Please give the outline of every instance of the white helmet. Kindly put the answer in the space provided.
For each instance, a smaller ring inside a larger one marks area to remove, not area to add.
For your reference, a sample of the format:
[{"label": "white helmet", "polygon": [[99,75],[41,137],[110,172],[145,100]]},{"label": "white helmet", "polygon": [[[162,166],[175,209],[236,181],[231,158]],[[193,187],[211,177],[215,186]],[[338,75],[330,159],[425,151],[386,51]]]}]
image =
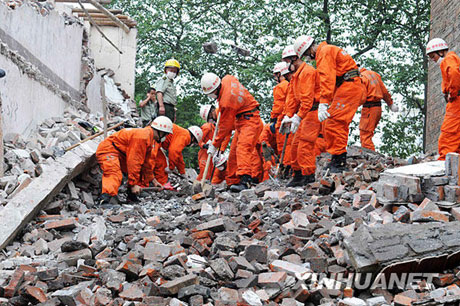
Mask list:
[{"label": "white helmet", "polygon": [[207,104],[209,105],[202,105],[200,108],[200,117],[205,121],[209,120],[208,119],[209,114],[213,106],[214,105]]},{"label": "white helmet", "polygon": [[277,73],[281,73],[279,74],[284,75],[290,72],[289,69],[289,64],[285,62],[280,62],[276,64],[273,70],[273,74]]},{"label": "white helmet", "polygon": [[190,126],[188,129],[193,135],[199,144],[201,142],[203,135],[202,129],[197,126]]},{"label": "white helmet", "polygon": [[291,72],[289,69],[289,64],[285,62],[281,62],[279,63],[280,65],[280,70],[281,68],[280,72],[282,76],[283,74],[283,76]]},{"label": "white helmet", "polygon": [[280,63],[276,63],[273,69],[273,74],[278,73],[282,72],[281,71],[281,69],[284,65],[283,66],[284,62],[278,62]]},{"label": "white helmet", "polygon": [[294,44],[294,49],[296,53],[296,54],[299,58],[304,54],[307,49],[311,47],[314,41],[314,38],[310,36],[306,35],[300,35],[296,40]]},{"label": "white helmet", "polygon": [[[216,168],[220,168],[224,166],[223,165],[227,162],[229,154],[227,153],[229,152],[226,152],[222,153],[219,157],[219,161],[214,165]],[[222,170],[224,169],[220,169],[218,170]]]},{"label": "white helmet", "polygon": [[151,125],[154,129],[168,133],[173,133],[173,124],[171,120],[168,117],[164,116],[160,116],[156,118],[155,118],[152,123]]},{"label": "white helmet", "polygon": [[212,73],[206,73],[202,76],[201,81],[201,87],[205,95],[206,94],[207,95],[213,92],[221,84],[221,80],[216,74]]},{"label": "white helmet", "polygon": [[428,42],[426,49],[426,53],[427,55],[433,52],[450,49],[449,48],[447,44],[443,39],[439,38],[434,38]]},{"label": "white helmet", "polygon": [[296,52],[294,51],[294,47],[293,45],[289,45],[286,47],[285,48],[282,53],[282,59],[293,56],[296,56]]}]

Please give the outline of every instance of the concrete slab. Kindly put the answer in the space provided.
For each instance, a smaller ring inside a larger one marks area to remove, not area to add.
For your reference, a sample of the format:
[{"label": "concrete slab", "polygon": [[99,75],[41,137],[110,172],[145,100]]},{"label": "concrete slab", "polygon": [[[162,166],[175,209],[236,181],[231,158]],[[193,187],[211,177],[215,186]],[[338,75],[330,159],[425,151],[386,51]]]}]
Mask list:
[{"label": "concrete slab", "polygon": [[445,175],[445,161],[434,161],[432,162],[422,163],[389,169],[385,170],[384,173],[391,174],[399,174],[413,176],[421,177],[428,176],[441,176]]},{"label": "concrete slab", "polygon": [[14,197],[8,203],[0,213],[0,249],[6,247],[10,241],[14,239],[18,232],[57,194],[64,188],[69,181],[81,173],[88,167],[94,164],[95,160],[95,153],[98,143],[102,140],[102,136],[85,143],[85,146],[81,146],[77,149],[69,151],[63,156],[48,164],[43,164],[43,174],[39,177],[35,179],[25,188]]}]

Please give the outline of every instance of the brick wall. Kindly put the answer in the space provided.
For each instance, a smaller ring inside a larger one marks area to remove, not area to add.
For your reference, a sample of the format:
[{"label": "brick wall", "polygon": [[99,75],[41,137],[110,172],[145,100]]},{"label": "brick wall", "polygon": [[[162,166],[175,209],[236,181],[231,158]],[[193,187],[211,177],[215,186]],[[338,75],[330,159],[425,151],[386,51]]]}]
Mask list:
[{"label": "brick wall", "polygon": [[[439,37],[444,39],[450,47],[450,49],[460,55],[460,0],[431,0],[431,25],[430,38]],[[441,90],[441,73],[438,65],[430,62],[428,69],[427,107],[425,149],[426,153],[437,152],[437,142],[445,110],[445,104]]]}]

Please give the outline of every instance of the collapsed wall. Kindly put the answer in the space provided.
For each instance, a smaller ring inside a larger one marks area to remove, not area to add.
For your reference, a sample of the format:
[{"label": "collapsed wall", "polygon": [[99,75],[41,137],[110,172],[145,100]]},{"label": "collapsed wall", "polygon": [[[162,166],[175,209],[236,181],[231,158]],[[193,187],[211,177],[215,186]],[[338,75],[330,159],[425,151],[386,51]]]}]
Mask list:
[{"label": "collapsed wall", "polygon": [[80,103],[80,85],[82,46],[82,41],[84,28],[82,24],[65,18],[52,9],[46,17],[38,13],[34,7],[30,5],[17,6],[13,9],[4,3],[0,3],[0,65],[7,73],[7,77],[3,79],[0,94],[2,102],[3,122],[3,131],[5,135],[9,133],[29,134],[43,119],[62,115],[66,107],[72,106],[77,107]]}]

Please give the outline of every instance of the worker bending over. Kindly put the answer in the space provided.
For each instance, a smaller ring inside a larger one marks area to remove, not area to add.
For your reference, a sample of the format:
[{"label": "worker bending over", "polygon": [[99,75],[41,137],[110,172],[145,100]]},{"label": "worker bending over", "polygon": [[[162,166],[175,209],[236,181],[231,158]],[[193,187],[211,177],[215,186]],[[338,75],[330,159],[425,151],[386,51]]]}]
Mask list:
[{"label": "worker bending over", "polygon": [[127,173],[128,177],[128,199],[137,201],[137,196],[141,191],[141,187],[148,187],[151,181],[156,186],[162,186],[155,178],[153,172],[157,155],[160,147],[160,143],[164,141],[169,134],[173,133],[173,124],[171,120],[163,115],[155,119],[150,126],[144,128],[124,129],[115,133],[108,137],[100,143],[96,151],[96,158],[103,172],[102,183],[102,193],[98,200],[98,205],[109,203],[110,199],[118,194],[118,190],[122,181],[123,173]]}]

